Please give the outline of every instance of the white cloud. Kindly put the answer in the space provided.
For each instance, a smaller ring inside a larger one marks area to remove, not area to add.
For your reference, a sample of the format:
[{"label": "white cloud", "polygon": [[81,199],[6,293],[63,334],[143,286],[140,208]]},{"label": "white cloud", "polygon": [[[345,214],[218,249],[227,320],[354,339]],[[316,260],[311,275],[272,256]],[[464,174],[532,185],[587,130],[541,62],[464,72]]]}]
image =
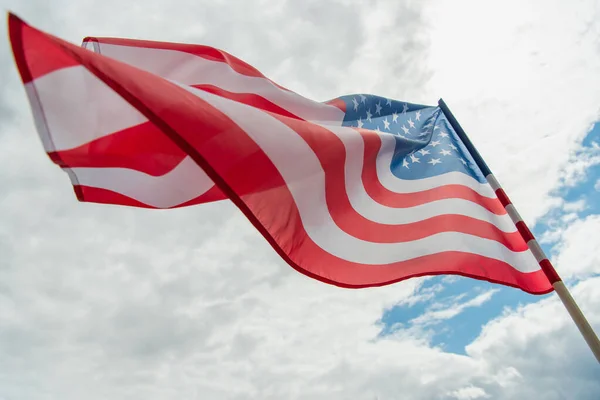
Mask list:
[{"label": "white cloud", "polygon": [[477,387],[471,385],[457,390],[450,393],[449,394],[451,397],[460,400],[470,400],[483,398],[487,398],[491,397],[481,388]]},{"label": "white cloud", "polygon": [[452,305],[439,305],[434,303],[431,308],[421,315],[411,321],[415,325],[427,325],[439,323],[452,318],[458,315],[468,308],[479,307],[491,299],[494,294],[498,292],[498,289],[491,289],[480,294],[473,298],[461,303],[460,301],[464,296],[458,297]]},{"label": "white cloud", "polygon": [[[76,203],[66,176],[44,156],[5,40],[0,42],[0,220],[0,396],[11,399],[59,398],[64,399],[206,398],[211,399],[423,399],[486,395],[496,399],[544,397],[552,400],[569,393],[579,399],[593,398],[599,389],[595,363],[555,296],[507,314],[488,324],[466,355],[448,354],[429,346],[428,338],[402,330],[380,340],[380,313],[395,304],[412,304],[435,295],[437,289],[416,293],[421,279],[382,288],[356,291],[338,289],[312,281],[287,267],[230,203],[161,212]],[[78,43],[84,35],[122,36],[213,44],[240,56],[282,84],[320,100],[351,92],[369,92],[427,104],[443,95],[529,221],[542,214],[553,200],[548,194],[564,174],[566,182],[575,181],[581,168],[564,167],[598,110],[600,56],[596,50],[600,18],[593,2],[559,3],[401,2],[274,2],[245,0],[236,2],[121,3],[114,0],[73,2],[11,1],[1,3],[35,25]],[[556,262],[563,276],[579,258],[574,275],[593,273],[594,256],[581,260],[582,249],[595,248],[593,218],[588,218],[566,235]],[[582,283],[573,292],[596,327],[599,323],[600,295],[597,278]],[[457,309],[437,309],[437,319],[451,316]],[[493,294],[483,294],[471,306],[480,305]],[[575,237],[584,238],[588,244],[574,242]]]},{"label": "white cloud", "polygon": [[584,199],[580,199],[580,200],[572,202],[566,203],[563,206],[563,210],[567,212],[577,212],[585,210],[586,206],[586,203]]},{"label": "white cloud", "polygon": [[[477,384],[485,389],[494,398],[540,398],[549,399],[578,398],[593,399],[600,391],[596,361],[559,299],[554,294],[543,300],[511,311],[487,324],[478,338],[466,348],[467,354],[476,359],[485,360],[486,367],[491,371],[506,371],[506,374],[492,375]],[[579,284],[572,291],[582,310],[597,332],[600,325],[600,315],[598,311],[600,304],[600,278],[593,278]]]},{"label": "white cloud", "polygon": [[580,221],[578,212],[565,212],[564,204],[562,207],[553,207],[543,220],[544,226],[544,230],[540,236],[539,241],[544,244],[549,244],[553,245],[562,240],[566,230],[572,224]]},{"label": "white cloud", "polygon": [[562,186],[567,187],[572,187],[581,182],[588,174],[591,167],[600,164],[600,145],[593,141],[590,146],[585,147],[581,146],[576,149],[571,156],[569,162],[565,167],[561,175]]},{"label": "white cloud", "polygon": [[591,215],[583,219],[577,220],[560,232],[560,244],[554,249],[557,254],[555,261],[557,265],[557,269],[563,278],[583,278],[592,274],[600,273],[600,253],[597,252],[600,247],[600,215]]}]

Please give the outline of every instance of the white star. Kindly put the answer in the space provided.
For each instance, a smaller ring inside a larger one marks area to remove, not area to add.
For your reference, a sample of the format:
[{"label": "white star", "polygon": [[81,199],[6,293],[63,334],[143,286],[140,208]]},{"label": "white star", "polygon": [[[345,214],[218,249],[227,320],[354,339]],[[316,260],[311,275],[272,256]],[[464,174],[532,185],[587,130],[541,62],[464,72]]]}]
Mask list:
[{"label": "white star", "polygon": [[432,126],[433,126],[433,122],[431,121],[426,124],[422,126],[425,128],[428,128]]},{"label": "white star", "polygon": [[360,117],[357,123],[358,124],[358,128],[362,128],[364,124],[363,123],[361,118]]},{"label": "white star", "polygon": [[359,104],[357,100],[355,99],[357,98],[353,98],[352,103],[353,101],[354,106],[354,110],[357,111],[359,106]]},{"label": "white star", "polygon": [[441,142],[439,141],[433,141],[429,144],[434,147],[441,144]]},{"label": "white star", "polygon": [[422,137],[429,135],[428,134],[428,132],[424,131],[422,132],[417,136]]},{"label": "white star", "polygon": [[381,134],[384,132],[380,131],[379,126],[376,126],[378,127],[374,130],[379,134]]},{"label": "white star", "polygon": [[444,132],[440,132],[442,133],[439,133],[439,136],[444,138],[449,136],[448,133]]},{"label": "white star", "polygon": [[433,130],[435,131],[436,130],[440,129],[439,126],[435,126]]},{"label": "white star", "polygon": [[418,163],[420,162],[418,157],[415,156],[414,153],[410,155],[410,156],[412,163]]},{"label": "white star", "polygon": [[405,132],[403,133],[407,134],[409,133],[409,129],[405,127],[407,126],[404,125],[400,128]]},{"label": "white star", "polygon": [[410,128],[414,128],[415,126],[415,125],[411,118],[407,121],[410,127]]},{"label": "white star", "polygon": [[366,99],[366,98],[367,97],[362,94],[359,95],[361,103],[365,103]]},{"label": "white star", "polygon": [[408,111],[408,107],[407,103],[404,103],[403,108],[403,109],[402,113],[404,114]]},{"label": "white star", "polygon": [[419,153],[424,156],[425,155],[430,154],[429,150],[423,149],[419,150]]},{"label": "white star", "polygon": [[462,158],[459,160],[465,165],[467,165],[467,162]]},{"label": "white star", "polygon": [[393,121],[391,122],[397,122],[398,116],[398,114],[394,112],[392,115]]},{"label": "white star", "polygon": [[367,117],[366,115],[366,119],[370,122],[373,120],[371,120],[372,114],[371,115],[370,110],[367,110],[366,113]]},{"label": "white star", "polygon": [[379,102],[378,104],[377,102],[376,107],[376,114],[379,114],[380,116],[382,108]]},{"label": "white star", "polygon": [[404,167],[408,169],[409,169],[409,165],[407,160],[405,159],[404,158],[402,165]]},{"label": "white star", "polygon": [[384,129],[386,129],[390,130],[389,125],[390,127],[390,124],[386,117],[383,121],[384,125]]},{"label": "white star", "polygon": [[441,163],[441,161],[442,160],[433,158],[427,163],[433,164],[431,165],[435,165]]},{"label": "white star", "polygon": [[420,121],[421,112],[419,111],[417,111],[415,117],[416,120],[419,121]]},{"label": "white star", "polygon": [[445,149],[443,149],[440,151],[440,155],[441,154],[445,156],[450,155],[451,153],[451,152]]},{"label": "white star", "polygon": [[454,150],[457,150],[457,147],[452,143],[450,143],[449,146],[451,148]]},{"label": "white star", "polygon": [[386,101],[386,105],[389,105],[391,108],[392,103],[391,99],[387,99]]}]

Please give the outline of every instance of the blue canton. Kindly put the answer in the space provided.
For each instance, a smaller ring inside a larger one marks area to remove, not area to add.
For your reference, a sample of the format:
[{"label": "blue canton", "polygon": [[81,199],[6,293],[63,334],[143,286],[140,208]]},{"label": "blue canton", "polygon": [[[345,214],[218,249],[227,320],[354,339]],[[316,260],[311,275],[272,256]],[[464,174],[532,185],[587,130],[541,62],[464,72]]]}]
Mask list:
[{"label": "blue canton", "polygon": [[396,147],[390,168],[393,174],[401,179],[421,179],[455,171],[464,173],[485,184],[486,179],[467,149],[451,126],[440,108],[398,101],[378,96],[362,94],[339,97],[346,103],[346,113],[342,126],[349,126],[372,130],[392,135],[396,138]]}]

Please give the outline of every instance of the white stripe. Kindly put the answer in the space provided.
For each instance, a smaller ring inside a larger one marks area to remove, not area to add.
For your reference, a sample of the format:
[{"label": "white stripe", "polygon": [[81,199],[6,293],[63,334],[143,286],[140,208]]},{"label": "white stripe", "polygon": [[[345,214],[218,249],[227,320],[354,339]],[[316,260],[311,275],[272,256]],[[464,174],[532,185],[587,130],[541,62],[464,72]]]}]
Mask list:
[{"label": "white stripe", "polygon": [[496,215],[478,204],[460,198],[438,200],[407,208],[400,208],[388,207],[374,201],[365,190],[362,180],[362,176],[364,153],[364,141],[360,133],[353,129],[345,127],[322,126],[340,138],[346,148],[345,172],[346,188],[350,202],[355,210],[364,217],[381,224],[395,225],[412,223],[440,215],[447,214],[463,215],[476,219],[492,223],[504,232],[516,232],[516,227],[508,215]]},{"label": "white stripe", "polygon": [[235,93],[255,93],[303,119],[340,124],[344,117],[344,113],[339,108],[311,100],[292,92],[281,89],[265,78],[247,76],[237,72],[224,62],[212,61],[189,53],[173,50],[137,47],[100,43],[100,53],[145,70],[167,79],[186,85],[210,84]]},{"label": "white stripe", "polygon": [[377,173],[379,180],[384,187],[389,190],[398,193],[407,193],[423,191],[444,185],[453,184],[462,185],[470,188],[483,196],[491,198],[496,198],[495,194],[491,187],[487,184],[483,184],[461,172],[452,172],[432,177],[416,180],[407,180],[396,177],[391,171],[392,160],[395,148],[395,138],[391,135],[386,134],[380,135],[382,142],[377,158]]},{"label": "white stripe", "polygon": [[49,129],[44,116],[44,113],[41,101],[37,93],[36,87],[30,83],[24,85],[26,93],[28,97],[32,112],[35,126],[44,148],[46,152],[53,152],[55,149]]},{"label": "white stripe", "polygon": [[115,132],[148,121],[141,113],[105,84],[86,69],[80,66],[75,66],[58,70],[38,78],[26,84],[26,90],[32,104],[40,103],[42,107],[32,106],[37,128],[42,138],[46,151],[60,151],[74,148]]},{"label": "white stripe", "polygon": [[172,170],[163,176],[152,176],[135,170],[122,168],[71,168],[71,173],[75,175],[77,182],[81,185],[105,189],[122,194],[150,206],[158,208],[167,208],[182,204],[199,196],[209,190],[214,184],[206,174],[190,157],[186,157]]},{"label": "white stripe", "polygon": [[325,185],[324,172],[315,154],[301,137],[288,127],[267,114],[239,103],[188,87],[183,87],[209,103],[227,115],[257,143],[274,164],[285,180],[298,208],[303,225],[310,238],[324,250],[347,261],[366,264],[383,265],[446,251],[458,251],[476,254],[505,261],[520,271],[527,272],[538,270],[539,266],[529,251],[514,253],[498,242],[466,234],[451,232],[445,232],[409,242],[399,243],[372,243],[354,237],[341,230],[334,222],[327,208],[325,197]]}]

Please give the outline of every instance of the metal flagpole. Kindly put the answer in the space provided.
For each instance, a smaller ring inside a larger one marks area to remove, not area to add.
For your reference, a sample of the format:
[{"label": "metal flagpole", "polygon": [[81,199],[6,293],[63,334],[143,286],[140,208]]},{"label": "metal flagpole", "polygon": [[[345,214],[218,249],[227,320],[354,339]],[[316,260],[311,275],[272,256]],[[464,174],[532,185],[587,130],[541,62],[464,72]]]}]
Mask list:
[{"label": "metal flagpole", "polygon": [[440,99],[438,104],[448,120],[450,124],[456,132],[472,156],[504,207],[541,267],[565,307],[581,333],[597,360],[600,364],[600,341],[589,323],[559,276],[543,250],[498,182],[487,165],[470,140],[444,101]]}]

